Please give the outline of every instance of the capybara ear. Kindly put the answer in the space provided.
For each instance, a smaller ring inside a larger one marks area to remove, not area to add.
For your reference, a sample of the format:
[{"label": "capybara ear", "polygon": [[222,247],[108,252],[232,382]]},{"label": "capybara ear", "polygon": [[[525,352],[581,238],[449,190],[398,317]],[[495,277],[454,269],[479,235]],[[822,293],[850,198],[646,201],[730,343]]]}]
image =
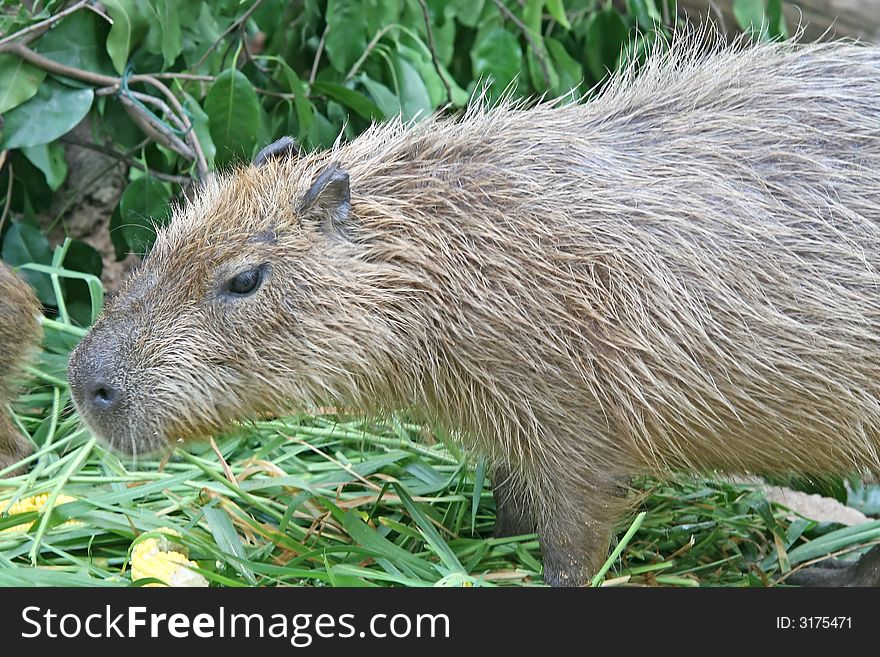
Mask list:
[{"label": "capybara ear", "polygon": [[289,136],[285,136],[263,148],[255,157],[253,161],[253,165],[259,167],[265,165],[269,160],[289,156],[294,156],[298,157],[301,153],[294,139]]},{"label": "capybara ear", "polygon": [[298,212],[304,221],[308,218],[314,218],[321,223],[322,228],[328,231],[342,233],[350,212],[350,195],[349,176],[347,172],[334,163],[321,172],[316,178],[304,196],[298,207]]}]

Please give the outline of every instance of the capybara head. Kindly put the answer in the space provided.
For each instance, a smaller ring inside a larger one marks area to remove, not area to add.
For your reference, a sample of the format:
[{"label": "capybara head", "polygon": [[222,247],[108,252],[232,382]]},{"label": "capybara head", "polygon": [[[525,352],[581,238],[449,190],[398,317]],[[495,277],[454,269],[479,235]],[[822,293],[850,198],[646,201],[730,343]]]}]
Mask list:
[{"label": "capybara head", "polygon": [[160,231],[148,257],[112,297],[100,319],[70,357],[69,379],[75,405],[92,430],[115,448],[134,453],[159,449],[171,441],[215,432],[232,419],[254,417],[265,411],[338,402],[353,385],[352,379],[368,369],[366,360],[359,362],[379,328],[368,319],[386,300],[370,292],[378,289],[370,282],[383,275],[358,246],[352,223],[348,172],[328,154],[299,157],[286,138],[261,152],[253,164],[207,182],[194,202],[176,210],[168,227]]}]

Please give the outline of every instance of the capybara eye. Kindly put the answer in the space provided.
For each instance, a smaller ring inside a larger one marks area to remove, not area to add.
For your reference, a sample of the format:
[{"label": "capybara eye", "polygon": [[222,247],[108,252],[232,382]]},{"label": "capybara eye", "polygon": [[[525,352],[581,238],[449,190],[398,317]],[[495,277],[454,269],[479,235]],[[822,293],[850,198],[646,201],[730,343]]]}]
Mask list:
[{"label": "capybara eye", "polygon": [[241,272],[229,280],[225,285],[226,290],[230,295],[243,297],[253,294],[259,287],[264,277],[264,267],[260,266]]}]

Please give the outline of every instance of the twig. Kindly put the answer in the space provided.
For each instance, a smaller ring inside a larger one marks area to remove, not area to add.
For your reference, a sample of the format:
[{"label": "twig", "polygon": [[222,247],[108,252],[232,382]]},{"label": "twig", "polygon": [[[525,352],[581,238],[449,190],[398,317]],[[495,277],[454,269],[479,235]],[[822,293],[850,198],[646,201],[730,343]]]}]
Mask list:
[{"label": "twig", "polygon": [[64,143],[97,152],[125,163],[130,166],[144,172],[150,176],[168,182],[184,185],[188,184],[193,180],[188,176],[180,176],[156,171],[147,167],[143,164],[130,156],[120,153],[112,149],[97,143],[80,140],[65,134],[60,140]]},{"label": "twig", "polygon": [[157,79],[179,79],[188,81],[209,82],[213,82],[216,78],[216,76],[208,75],[204,75],[170,72],[162,72],[150,74]]},{"label": "twig", "polygon": [[[175,126],[180,132],[184,132],[186,129],[180,119],[168,106],[164,101],[149,94],[131,91],[129,90],[128,94],[142,103],[152,105],[158,109],[169,121],[173,122]],[[111,86],[96,89],[95,94],[99,96],[112,95],[117,94],[117,89]]]},{"label": "twig", "polygon": [[318,67],[324,47],[327,35],[330,29],[330,25],[327,24],[321,36],[313,63],[308,82],[310,88],[312,86],[316,77]]},{"label": "twig", "polygon": [[250,17],[259,6],[263,0],[256,0],[243,15],[230,24],[211,45],[194,66],[189,67],[189,70],[198,70],[225,37],[237,30],[240,26],[245,24]]},{"label": "twig", "polygon": [[433,65],[445,88],[447,96],[447,101],[450,106],[453,104],[452,91],[448,82],[444,76],[437,58],[430,19],[429,11],[427,6],[425,0],[418,0],[421,7],[426,28],[429,48]]},{"label": "twig", "polygon": [[195,160],[195,152],[186,144],[170,129],[160,120],[129,97],[122,95],[118,99],[129,116],[150,138],[172,150],[184,157],[191,160]]},{"label": "twig", "polygon": [[[197,135],[183,107],[177,98],[166,85],[151,75],[135,75],[130,77],[130,81],[143,82],[150,84],[161,91],[166,97],[182,120],[186,131],[186,138],[195,154],[195,158],[199,179],[205,179],[208,175],[208,168],[206,159]],[[254,4],[259,4],[259,0]]]},{"label": "twig", "polygon": [[26,43],[35,38],[64,18],[84,7],[88,4],[88,0],[81,0],[68,8],[42,21],[29,26],[10,35],[0,39],[0,45],[21,39]]},{"label": "twig", "polygon": [[498,7],[499,11],[517,25],[529,43],[541,68],[546,85],[549,86],[551,80],[548,67],[544,57],[544,53],[543,48],[540,48],[535,40],[531,31],[516,15],[507,8],[501,0],[494,0],[495,5]]}]

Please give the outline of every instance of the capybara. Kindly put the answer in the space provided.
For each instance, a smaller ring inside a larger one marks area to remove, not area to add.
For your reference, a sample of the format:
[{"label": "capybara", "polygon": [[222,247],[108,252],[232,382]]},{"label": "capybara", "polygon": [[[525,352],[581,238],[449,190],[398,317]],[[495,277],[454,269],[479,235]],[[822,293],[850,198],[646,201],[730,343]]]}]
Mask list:
[{"label": "capybara", "polygon": [[[31,444],[14,425],[9,415],[9,406],[12,396],[17,389],[15,384],[20,374],[20,369],[35,348],[41,333],[37,318],[40,312],[40,306],[32,289],[4,263],[0,261],[0,472],[32,453]],[[17,473],[21,468],[12,472]]]},{"label": "capybara", "polygon": [[461,117],[376,125],[354,140],[321,153],[299,154],[287,140],[260,153],[259,163],[219,174],[159,232],[149,257],[124,285],[70,359],[70,381],[77,408],[93,431],[117,448],[135,453],[213,432],[233,419],[326,405],[379,414],[395,411],[446,427],[492,464],[502,532],[538,530],[549,584],[586,583],[606,557],[613,523],[625,509],[627,481],[633,474],[689,471],[829,473],[880,467],[880,49],[841,43],[806,45],[787,43],[697,48],[686,38],[615,76],[594,99],[578,104],[477,103]]}]

